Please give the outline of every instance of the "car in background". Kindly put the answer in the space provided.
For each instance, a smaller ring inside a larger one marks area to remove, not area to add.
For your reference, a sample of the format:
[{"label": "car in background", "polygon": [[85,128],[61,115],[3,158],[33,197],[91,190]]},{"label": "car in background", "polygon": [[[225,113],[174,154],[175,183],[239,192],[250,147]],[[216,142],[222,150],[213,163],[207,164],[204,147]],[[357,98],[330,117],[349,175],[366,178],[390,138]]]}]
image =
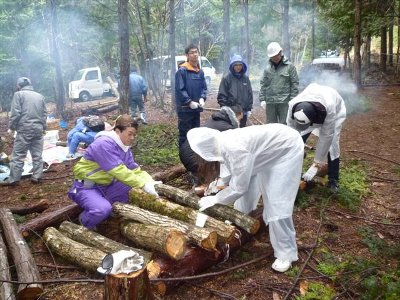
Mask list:
[{"label": "car in background", "polygon": [[343,57],[334,56],[330,55],[329,57],[320,57],[313,60],[312,63],[305,66],[300,70],[299,74],[300,88],[303,88],[312,82],[316,82],[322,84],[331,85],[328,83],[335,81],[340,81],[344,70],[345,62]]}]

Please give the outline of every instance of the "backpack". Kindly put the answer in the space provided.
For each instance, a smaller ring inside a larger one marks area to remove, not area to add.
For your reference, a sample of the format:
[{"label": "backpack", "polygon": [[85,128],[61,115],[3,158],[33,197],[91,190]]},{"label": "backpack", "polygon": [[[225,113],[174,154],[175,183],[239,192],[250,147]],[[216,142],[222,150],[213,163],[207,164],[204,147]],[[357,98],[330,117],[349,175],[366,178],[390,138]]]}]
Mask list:
[{"label": "backpack", "polygon": [[105,130],[105,124],[103,120],[98,116],[88,116],[90,117],[85,117],[83,121],[86,127],[87,127],[92,131],[97,132]]}]

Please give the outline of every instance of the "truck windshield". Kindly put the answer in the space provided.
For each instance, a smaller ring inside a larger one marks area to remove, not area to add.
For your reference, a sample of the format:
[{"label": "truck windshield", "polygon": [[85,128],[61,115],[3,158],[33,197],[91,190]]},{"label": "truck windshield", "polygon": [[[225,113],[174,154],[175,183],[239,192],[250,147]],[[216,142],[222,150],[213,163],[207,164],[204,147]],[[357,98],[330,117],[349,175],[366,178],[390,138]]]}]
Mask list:
[{"label": "truck windshield", "polygon": [[85,70],[81,70],[77,72],[74,77],[73,80],[80,80],[82,78],[84,71]]}]

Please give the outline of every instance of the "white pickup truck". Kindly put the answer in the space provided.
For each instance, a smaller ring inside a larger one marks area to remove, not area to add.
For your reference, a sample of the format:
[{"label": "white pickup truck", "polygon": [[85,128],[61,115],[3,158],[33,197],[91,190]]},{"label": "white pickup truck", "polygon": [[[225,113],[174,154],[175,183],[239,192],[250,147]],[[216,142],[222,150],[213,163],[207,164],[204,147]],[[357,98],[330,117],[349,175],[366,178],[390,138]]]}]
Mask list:
[{"label": "white pickup truck", "polygon": [[79,70],[75,76],[73,81],[69,82],[69,98],[75,100],[79,100],[83,102],[88,101],[95,97],[100,97],[108,95],[112,95],[112,92],[110,84],[104,81],[102,77],[101,71],[99,67],[92,67]]}]

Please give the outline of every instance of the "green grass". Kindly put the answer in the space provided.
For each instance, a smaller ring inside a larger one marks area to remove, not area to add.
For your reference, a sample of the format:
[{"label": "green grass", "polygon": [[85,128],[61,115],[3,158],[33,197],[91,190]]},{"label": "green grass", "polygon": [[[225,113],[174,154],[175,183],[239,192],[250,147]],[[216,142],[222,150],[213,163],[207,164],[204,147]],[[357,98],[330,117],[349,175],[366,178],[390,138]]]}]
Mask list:
[{"label": "green grass", "polygon": [[333,299],[335,294],[335,290],[331,287],[322,283],[314,282],[310,282],[304,295],[295,297],[296,300],[329,300]]},{"label": "green grass", "polygon": [[136,142],[132,148],[136,161],[140,164],[148,166],[159,166],[165,167],[175,165],[180,163],[177,144],[178,134],[176,125],[148,125],[146,126],[141,126],[139,132]]}]

